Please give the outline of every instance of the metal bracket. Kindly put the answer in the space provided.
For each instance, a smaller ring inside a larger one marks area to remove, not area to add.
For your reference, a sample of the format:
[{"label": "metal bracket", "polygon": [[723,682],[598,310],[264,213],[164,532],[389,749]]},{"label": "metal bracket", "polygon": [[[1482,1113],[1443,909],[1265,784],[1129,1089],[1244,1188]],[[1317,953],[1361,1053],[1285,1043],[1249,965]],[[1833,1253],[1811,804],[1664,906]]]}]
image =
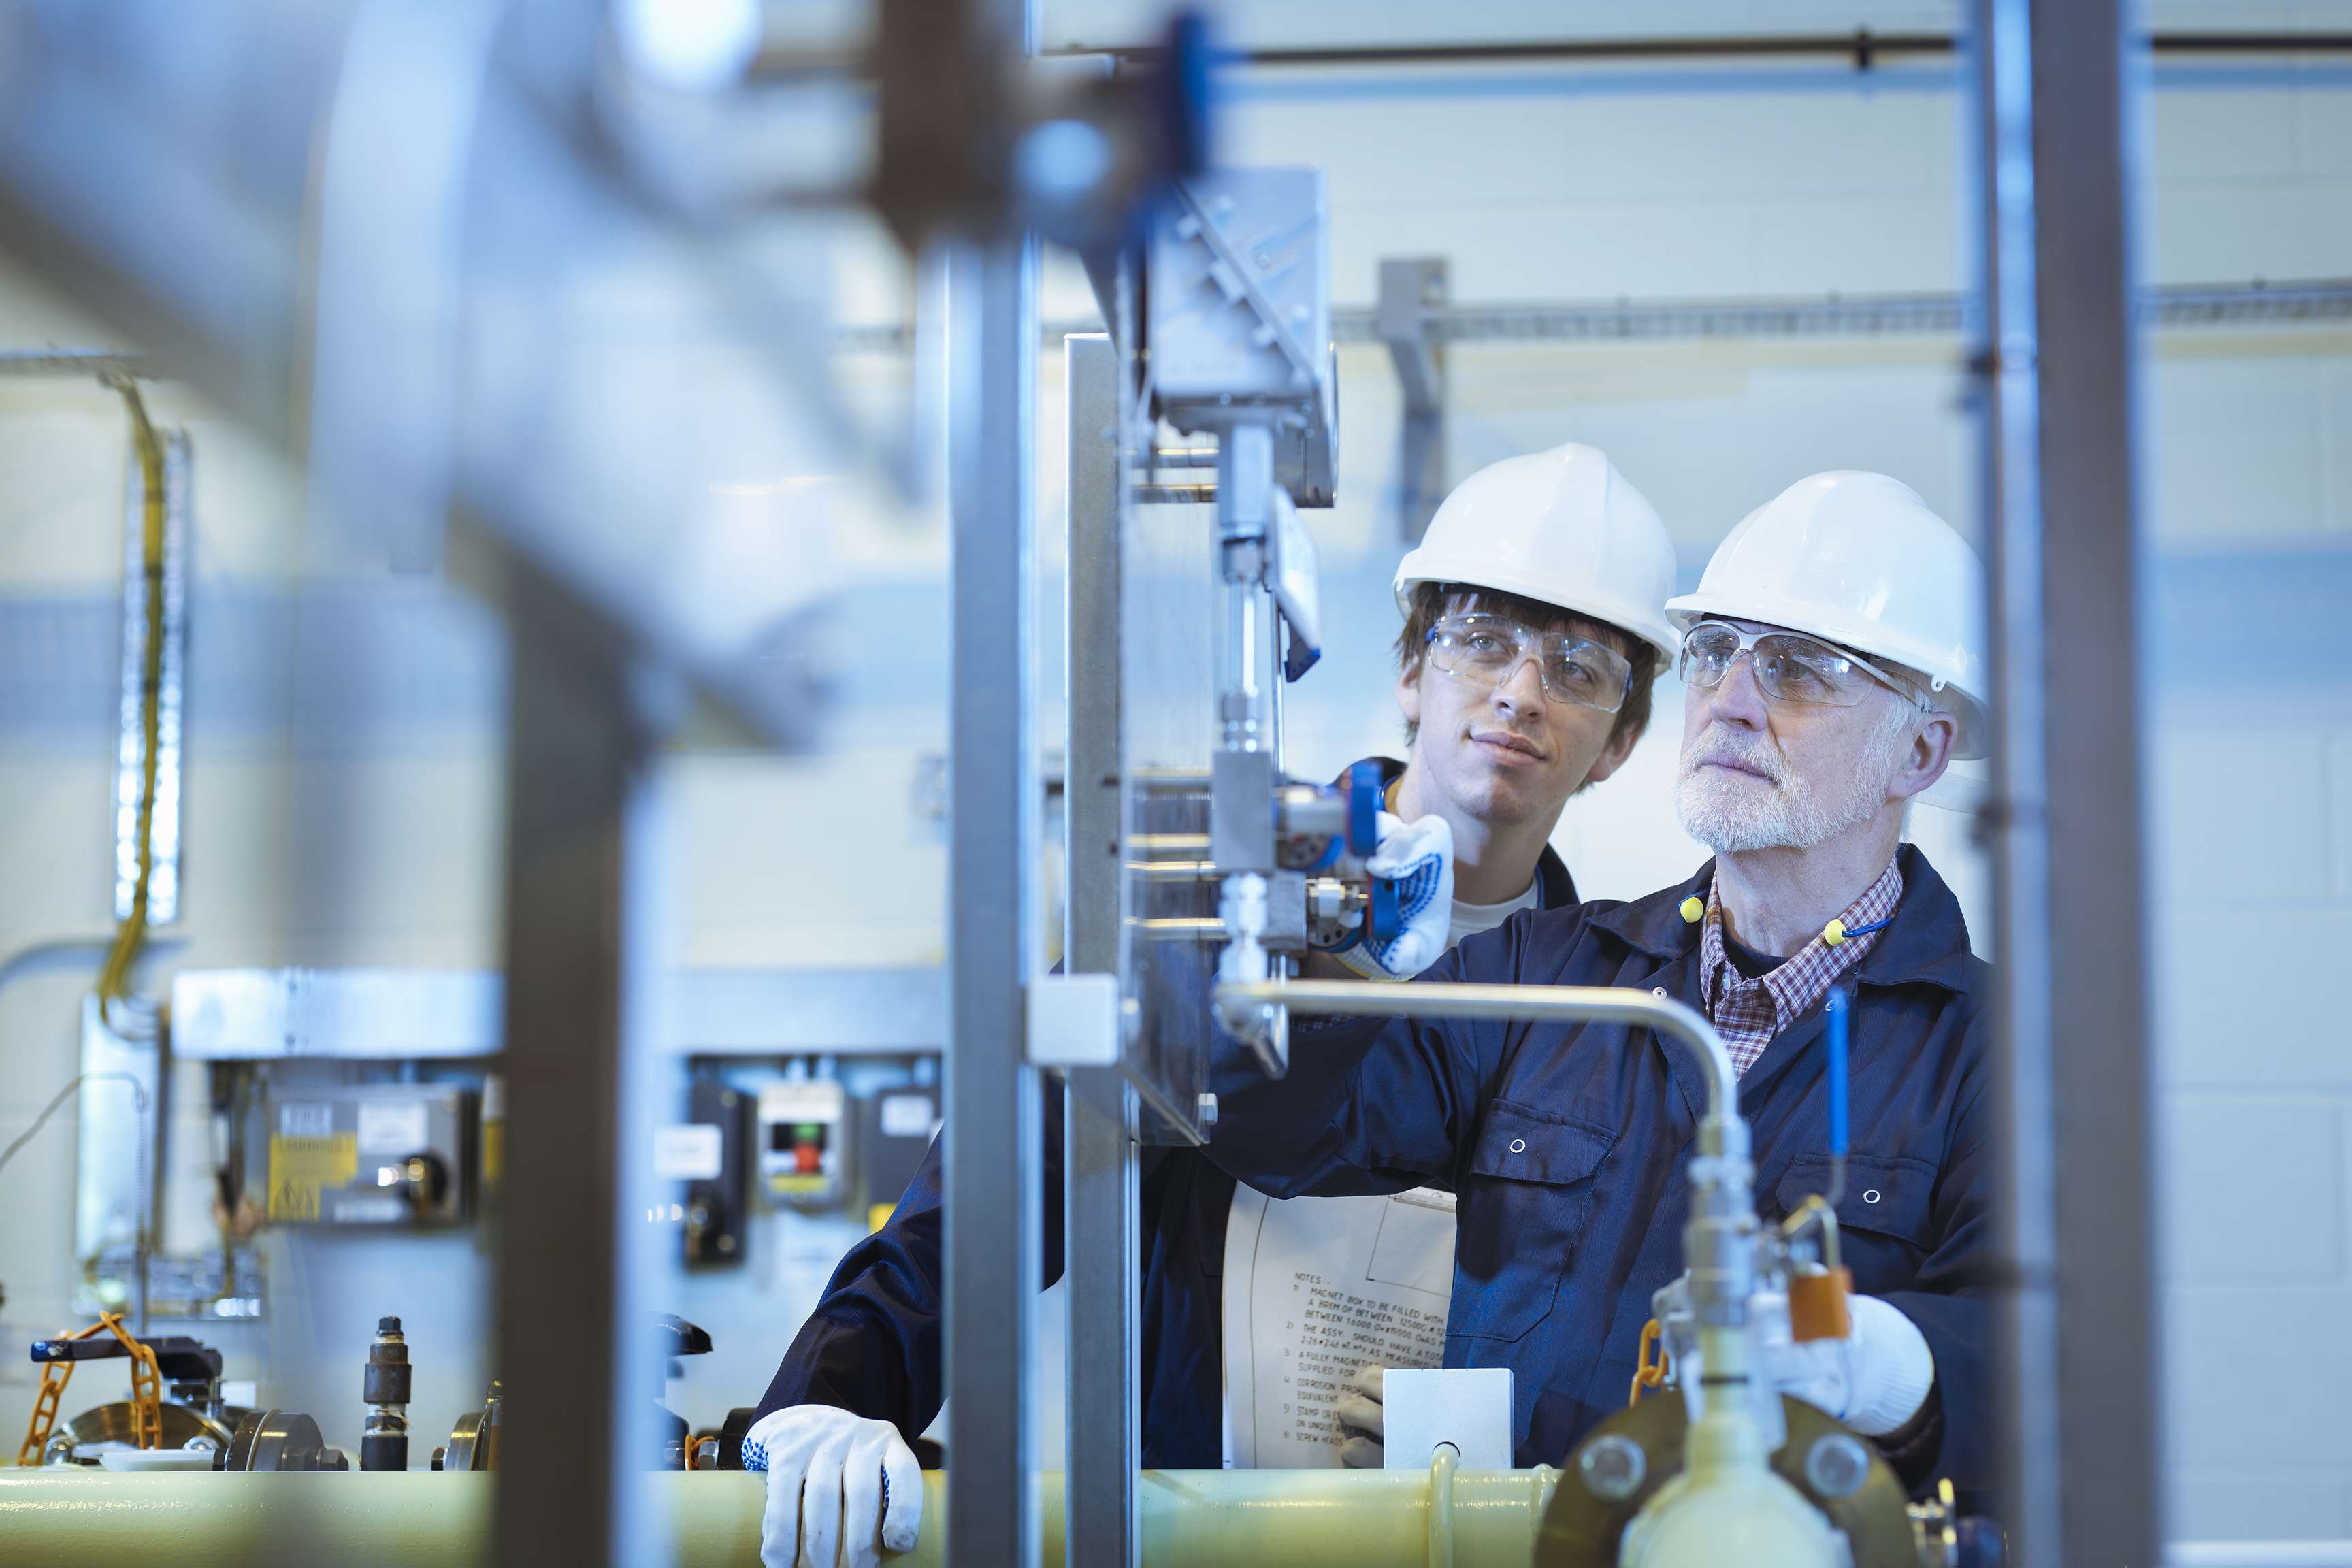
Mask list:
[{"label": "metal bracket", "polygon": [[1148,261],[1151,283],[1148,332],[1152,390],[1161,415],[1180,431],[1230,431],[1237,426],[1262,425],[1275,437],[1275,479],[1300,506],[1331,506],[1336,484],[1336,371],[1329,346],[1328,236],[1322,174],[1305,169],[1219,170],[1180,184],[1179,196],[1151,232]]},{"label": "metal bracket", "polygon": [[1027,986],[1027,1054],[1031,1064],[1043,1067],[1117,1067],[1123,1026],[1118,979],[1114,973],[1087,973],[1039,976]]},{"label": "metal bracket", "polygon": [[1417,545],[1446,490],[1447,463],[1445,435],[1446,364],[1438,313],[1449,298],[1447,261],[1443,257],[1381,259],[1373,331],[1392,355],[1403,399],[1397,497],[1399,523],[1404,543]]}]

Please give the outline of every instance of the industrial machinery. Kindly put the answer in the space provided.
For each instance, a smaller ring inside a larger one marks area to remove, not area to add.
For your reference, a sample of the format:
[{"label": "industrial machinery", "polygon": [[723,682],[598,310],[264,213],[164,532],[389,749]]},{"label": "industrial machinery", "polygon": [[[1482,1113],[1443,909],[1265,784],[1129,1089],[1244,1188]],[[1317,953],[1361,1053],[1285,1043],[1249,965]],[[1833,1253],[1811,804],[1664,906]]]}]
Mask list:
[{"label": "industrial machinery", "polygon": [[352,1468],[347,1454],[326,1443],[315,1420],[306,1414],[276,1410],[248,1412],[238,1421],[228,1446],[215,1457],[214,1469],[230,1471],[341,1472]]},{"label": "industrial machinery", "polygon": [[660,1468],[692,1468],[694,1447],[688,1423],[668,1409],[665,1402],[668,1382],[681,1375],[678,1358],[709,1353],[713,1343],[706,1330],[667,1312],[656,1317],[655,1330],[662,1377],[653,1414],[658,1432],[655,1457]]},{"label": "industrial machinery", "polygon": [[497,1468],[499,1451],[503,1397],[502,1384],[493,1379],[482,1408],[461,1415],[453,1426],[448,1445],[435,1448],[430,1468],[436,1471],[489,1470]]},{"label": "industrial machinery", "polygon": [[[108,1313],[88,1328],[31,1344],[31,1360],[43,1368],[41,1387],[18,1458],[18,1465],[97,1463],[96,1455],[109,1447],[167,1448],[226,1447],[232,1424],[246,1412],[222,1404],[222,1359],[218,1350],[184,1336],[134,1337],[121,1326],[121,1314]],[[131,1362],[132,1399],[102,1404],[74,1417],[58,1431],[60,1400],[75,1369],[81,1363],[121,1359]]]}]

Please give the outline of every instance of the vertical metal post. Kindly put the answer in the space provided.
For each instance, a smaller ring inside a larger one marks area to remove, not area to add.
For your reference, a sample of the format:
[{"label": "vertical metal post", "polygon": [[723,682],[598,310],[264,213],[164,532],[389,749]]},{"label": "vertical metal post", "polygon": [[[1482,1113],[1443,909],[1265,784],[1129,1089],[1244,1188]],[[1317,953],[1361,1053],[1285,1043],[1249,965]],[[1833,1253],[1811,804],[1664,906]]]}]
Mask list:
[{"label": "vertical metal post", "polygon": [[1033,747],[1031,511],[1036,322],[1034,247],[1014,237],[956,250],[949,287],[951,573],[950,835],[947,947],[950,994],[945,1130],[946,1368],[950,1391],[948,1546],[956,1562],[1030,1568],[1038,1544],[1030,1469],[1030,1318],[1040,1274],[1040,1110],[1035,1071],[1025,1063],[1024,996],[1034,947],[1033,900],[1040,812]]},{"label": "vertical metal post", "polygon": [[[1134,1500],[1140,1459],[1137,1380],[1138,1169],[1132,1092],[1116,1068],[1074,1069],[1066,1075],[1065,1275],[1069,1315],[1067,1382],[1066,1560],[1071,1568],[1111,1568],[1138,1563]],[[1121,862],[1120,631],[1119,363],[1108,336],[1075,334],[1065,341],[1068,421],[1066,856],[1069,880],[1067,966],[1071,973],[1116,973],[1118,963]]]},{"label": "vertical metal post", "polygon": [[2119,0],[2036,6],[2028,0],[1979,0],[1987,321],[1980,367],[1989,390],[1988,473],[1996,716],[1996,855],[2005,1147],[2001,1338],[2006,1511],[2018,1563],[2155,1562],[2158,1552],[2157,1340],[2149,1206],[2150,1111],[2136,610],[2135,422],[2123,17]]},{"label": "vertical metal post", "polygon": [[623,1079],[635,1054],[626,1048],[652,956],[643,895],[647,856],[637,831],[648,750],[621,636],[525,563],[506,562],[511,655],[506,874],[506,1060],[509,1089],[496,1366],[506,1389],[495,1544],[498,1562],[643,1563],[635,1510],[649,1381],[635,1372],[651,1338],[626,1332],[637,1321],[630,1247],[631,1162],[644,1153],[627,1135]]}]

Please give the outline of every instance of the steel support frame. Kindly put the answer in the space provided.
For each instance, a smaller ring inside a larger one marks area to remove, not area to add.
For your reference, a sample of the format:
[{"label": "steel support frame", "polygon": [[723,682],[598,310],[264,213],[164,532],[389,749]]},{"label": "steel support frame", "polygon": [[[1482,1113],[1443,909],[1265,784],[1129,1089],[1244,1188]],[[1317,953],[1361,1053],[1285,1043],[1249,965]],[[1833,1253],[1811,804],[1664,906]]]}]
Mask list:
[{"label": "steel support frame", "polygon": [[[1139,1182],[1134,1091],[1118,1068],[1091,1068],[1066,1074],[1065,1258],[1068,1312],[1067,1372],[1066,1563],[1073,1568],[1110,1568],[1139,1563],[1135,1488],[1140,1465],[1138,1354]],[[1072,973],[1117,973],[1121,905],[1120,652],[1119,358],[1108,335],[1068,337],[1065,344],[1068,446],[1067,527],[1066,968]]]},{"label": "steel support frame", "polygon": [[660,909],[652,883],[651,723],[628,637],[520,557],[506,557],[501,572],[511,646],[505,878],[505,1053],[510,1096],[498,1281],[496,1366],[506,1391],[494,1542],[496,1562],[642,1563],[649,1527],[639,1474],[648,1467],[647,1394],[659,1377],[651,1333],[635,1334],[659,1261],[645,1257],[651,1230],[630,1217],[635,1194],[647,1190],[650,1100],[639,1082],[656,1058],[649,1037]]},{"label": "steel support frame", "polygon": [[1032,526],[1037,259],[1034,241],[1013,235],[955,247],[950,254],[948,305],[951,562],[950,818],[947,947],[950,994],[944,1131],[946,1367],[949,1393],[948,1545],[958,1562],[1029,1568],[1038,1554],[1029,1393],[1033,1310],[1041,1275],[1041,1110],[1037,1072],[1025,1062],[1024,993],[1034,962],[1041,800],[1034,741]]},{"label": "steel support frame", "polygon": [[2004,1142],[2000,1291],[2004,1507],[2016,1563],[2157,1562],[2160,1540],[2158,1309],[2150,1219],[2151,1133],[2134,447],[2137,429],[2130,248],[2133,174],[2123,0],[1978,0],[1986,324],[1979,362],[1987,396],[1987,487],[1996,731],[1994,831],[2001,1051],[1998,1093]]}]

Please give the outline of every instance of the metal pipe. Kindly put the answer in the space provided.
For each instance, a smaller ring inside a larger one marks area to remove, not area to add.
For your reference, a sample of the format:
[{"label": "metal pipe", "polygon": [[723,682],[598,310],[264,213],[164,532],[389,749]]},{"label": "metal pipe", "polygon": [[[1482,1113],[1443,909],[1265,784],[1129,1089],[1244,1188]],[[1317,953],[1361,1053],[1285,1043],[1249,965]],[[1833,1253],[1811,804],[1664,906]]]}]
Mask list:
[{"label": "metal pipe", "polygon": [[1213,861],[1199,860],[1150,860],[1125,863],[1124,869],[1146,881],[1178,882],[1215,880],[1221,873]]},{"label": "metal pipe", "polygon": [[[1958,335],[1969,326],[1971,300],[1957,292],[1590,300],[1474,301],[1432,305],[1423,318],[1433,342],[1459,343],[1911,335]],[[2352,317],[2352,279],[2314,279],[2294,280],[2168,284],[2138,289],[2133,311],[2142,328],[2289,325],[2340,321]],[[833,338],[840,353],[906,353],[914,340],[910,327],[888,324],[843,328]],[[1339,344],[1379,344],[1377,310],[1370,306],[1340,306],[1331,312],[1332,341]],[[1137,486],[1136,500],[1160,502],[1212,501],[1216,498],[1213,483]],[[1069,335],[1101,330],[1089,321],[1054,321],[1040,329],[1043,341],[1057,343]]]},{"label": "metal pipe", "polygon": [[[436,1568],[488,1563],[496,1474],[415,1472],[122,1474],[61,1466],[0,1474],[0,1533],[13,1563],[170,1561],[178,1568],[236,1568],[268,1561]],[[1141,1561],[1150,1568],[1228,1568],[1257,1563],[1322,1568],[1433,1568],[1433,1563],[1528,1563],[1559,1478],[1557,1470],[1451,1471],[1434,1500],[1429,1470],[1145,1470],[1137,1477]],[[642,1474],[644,1512],[668,1520],[669,1560],[683,1568],[756,1562],[765,1496],[762,1477],[744,1472],[684,1471]],[[924,1529],[914,1552],[890,1560],[903,1568],[990,1561],[949,1552],[945,1471],[925,1474]],[[1060,1562],[1064,1549],[1064,1477],[1052,1471],[1036,1477],[1034,1493],[1045,1562]]]},{"label": "metal pipe", "polygon": [[[1280,68],[1358,68],[1432,65],[1566,63],[1606,64],[1630,61],[1828,58],[1850,60],[1857,71],[1868,71],[1884,58],[1902,56],[1949,57],[1961,42],[1950,33],[1876,33],[1865,27],[1843,34],[1669,37],[1486,41],[1471,43],[1266,47],[1225,52],[1222,64]],[[2134,40],[2157,54],[2169,56],[2326,53],[2352,53],[2352,33],[2287,31],[2218,32],[2156,32]],[[1164,51],[1155,45],[1047,50],[1050,56],[1108,56],[1121,64],[1155,62]]]},{"label": "metal pipe", "polygon": [[101,380],[111,378],[136,378],[147,375],[142,356],[105,349],[58,348],[0,352],[0,376],[19,377],[56,376],[88,377]]},{"label": "metal pipe", "polygon": [[1428,983],[1402,985],[1323,981],[1291,981],[1217,986],[1218,1000],[1245,1005],[1286,1005],[1293,1011],[1322,1015],[1391,1017],[1412,1016],[1535,1022],[1612,1022],[1648,1026],[1685,1045],[1701,1060],[1708,1087],[1707,1119],[1737,1123],[1738,1074],[1717,1031],[1706,1017],[1678,1001],[1633,988]]}]

